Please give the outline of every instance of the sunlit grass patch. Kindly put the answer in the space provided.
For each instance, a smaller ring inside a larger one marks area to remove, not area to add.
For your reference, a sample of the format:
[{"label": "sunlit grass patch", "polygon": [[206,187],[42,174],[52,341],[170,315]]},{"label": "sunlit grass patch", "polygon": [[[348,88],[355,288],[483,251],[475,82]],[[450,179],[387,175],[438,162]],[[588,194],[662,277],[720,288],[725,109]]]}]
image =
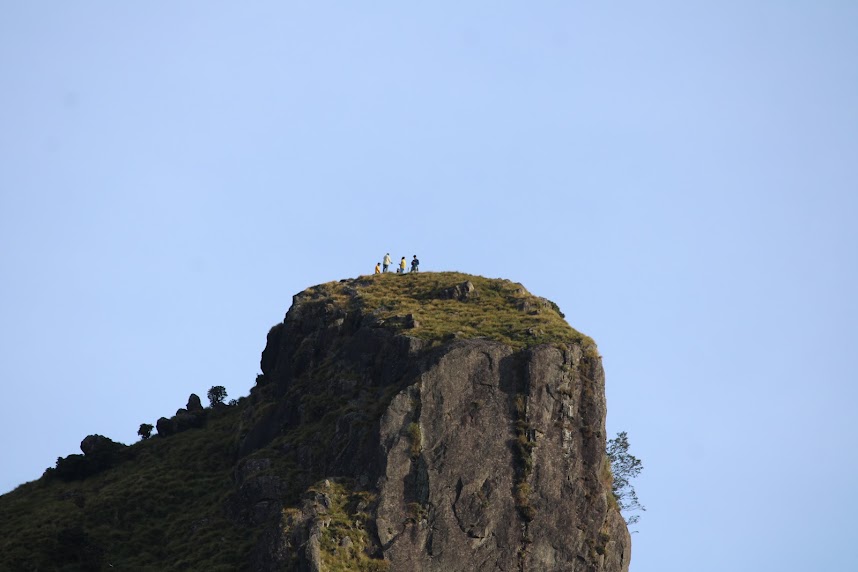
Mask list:
[{"label": "sunlit grass patch", "polygon": [[[359,278],[343,282],[333,282],[313,287],[305,292],[307,301],[324,299],[348,310],[359,309],[384,322],[385,327],[401,330],[408,335],[434,341],[443,341],[455,338],[483,338],[502,342],[518,349],[546,343],[570,343],[579,342],[592,345],[592,340],[572,328],[553,302],[530,294],[521,284],[501,279],[493,279],[456,272],[424,272],[399,275],[390,273]],[[475,290],[468,297],[452,298],[445,291],[470,281]],[[409,327],[406,321],[393,319],[410,315],[419,326]]]}]

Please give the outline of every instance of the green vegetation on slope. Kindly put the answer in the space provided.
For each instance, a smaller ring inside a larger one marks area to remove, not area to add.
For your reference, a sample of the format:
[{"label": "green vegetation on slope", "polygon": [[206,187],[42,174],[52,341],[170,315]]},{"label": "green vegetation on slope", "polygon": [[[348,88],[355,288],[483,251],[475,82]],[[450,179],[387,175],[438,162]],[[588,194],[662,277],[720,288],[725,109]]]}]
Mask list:
[{"label": "green vegetation on slope", "polygon": [[[389,570],[389,563],[379,558],[372,558],[366,552],[374,548],[369,529],[372,525],[369,508],[376,500],[374,495],[366,491],[354,490],[354,483],[348,479],[325,480],[309,489],[308,493],[324,495],[329,505],[324,515],[325,526],[321,528],[320,550],[321,560],[325,570],[329,572],[383,572]],[[289,508],[286,512],[287,522]]]},{"label": "green vegetation on slope", "polygon": [[248,552],[253,539],[223,516],[223,503],[232,486],[234,428],[237,422],[238,408],[230,408],[210,417],[205,429],[193,429],[169,437],[144,440],[129,447],[127,460],[108,470],[82,480],[67,482],[56,478],[44,479],[23,485],[0,499],[0,570],[96,570],[112,568],[126,570],[239,570],[246,564]]},{"label": "green vegetation on slope", "polygon": [[[481,338],[499,341],[518,349],[545,343],[565,343],[584,342],[592,345],[592,340],[570,327],[554,302],[531,295],[521,284],[501,279],[492,279],[456,272],[427,272],[400,275],[392,273],[367,276],[355,280],[327,283],[308,289],[305,293],[311,299],[327,299],[350,310],[360,309],[386,322],[384,326],[399,329],[406,329],[407,335],[440,342],[455,338]],[[444,298],[444,290],[470,281],[476,289],[473,295],[464,300]],[[411,329],[404,317],[411,315],[419,325]]]}]

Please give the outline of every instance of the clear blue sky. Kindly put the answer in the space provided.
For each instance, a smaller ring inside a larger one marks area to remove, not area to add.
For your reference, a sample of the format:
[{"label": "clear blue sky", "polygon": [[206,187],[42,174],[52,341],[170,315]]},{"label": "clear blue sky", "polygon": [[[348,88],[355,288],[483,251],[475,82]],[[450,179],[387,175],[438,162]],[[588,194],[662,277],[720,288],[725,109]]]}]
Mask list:
[{"label": "clear blue sky", "polygon": [[246,395],[253,384],[268,328],[283,318],[294,293],[316,283],[368,273],[384,254],[421,258],[423,270],[459,270],[515,280],[558,303],[572,325],[598,341],[606,368],[610,434],[626,429],[645,469],[636,486],[647,510],[634,537],[632,572],[850,570],[858,501],[855,451],[858,195],[858,5],[852,1],[653,2],[503,2],[367,3],[7,1],[0,10],[0,373],[4,406],[0,421],[1,491],[35,478],[92,432],[133,443],[139,424],[173,414],[193,393],[224,384],[232,398]]}]

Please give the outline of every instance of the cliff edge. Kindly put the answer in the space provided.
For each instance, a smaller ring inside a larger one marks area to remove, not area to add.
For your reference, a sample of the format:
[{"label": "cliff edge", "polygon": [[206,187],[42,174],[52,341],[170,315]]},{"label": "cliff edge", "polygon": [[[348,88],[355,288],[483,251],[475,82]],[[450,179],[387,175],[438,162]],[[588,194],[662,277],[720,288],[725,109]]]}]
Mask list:
[{"label": "cliff edge", "polygon": [[627,572],[631,553],[630,534],[612,496],[610,465],[606,456],[604,374],[594,342],[570,327],[554,303],[530,294],[518,283],[456,273],[415,273],[405,275],[385,274],[319,285],[296,295],[284,320],[270,329],[261,359],[261,372],[249,395],[230,405],[202,409],[195,395],[173,418],[158,420],[159,435],[126,447],[98,435],[85,438],[84,454],[63,458],[40,479],[0,498],[0,570],[192,569],[333,571],[344,570]]},{"label": "cliff edge", "polygon": [[[280,404],[248,426],[241,446],[246,455],[266,442],[265,449],[283,455],[311,481],[325,475],[328,483],[310,485],[318,499],[283,515],[258,557],[267,564],[294,558],[318,570],[350,558],[350,550],[361,540],[363,553],[382,560],[393,570],[555,570],[620,571],[629,569],[630,537],[610,493],[610,468],[605,453],[605,420],[604,375],[594,342],[570,328],[555,304],[529,294],[519,283],[447,273],[427,275],[382,275],[320,286],[297,295],[283,323],[272,328],[262,359],[263,379],[250,395],[262,404]],[[340,525],[326,513],[325,487],[337,486],[340,496],[358,491],[368,492],[366,537],[352,539],[348,524]],[[293,435],[297,431],[305,436],[298,443]]]}]

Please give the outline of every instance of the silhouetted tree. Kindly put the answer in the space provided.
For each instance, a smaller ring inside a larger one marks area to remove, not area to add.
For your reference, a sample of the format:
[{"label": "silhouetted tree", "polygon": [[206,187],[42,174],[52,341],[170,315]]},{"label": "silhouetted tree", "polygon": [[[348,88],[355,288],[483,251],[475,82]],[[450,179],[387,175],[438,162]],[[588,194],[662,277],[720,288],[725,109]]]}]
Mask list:
[{"label": "silhouetted tree", "polygon": [[[627,514],[633,511],[646,511],[645,507],[640,503],[635,490],[631,483],[631,479],[637,477],[644,468],[641,461],[629,453],[629,443],[627,433],[623,431],[618,433],[616,437],[607,441],[607,454],[610,460],[613,477],[612,490],[614,496],[621,511]],[[640,519],[639,515],[626,516],[626,524],[634,524]]]},{"label": "silhouetted tree", "polygon": [[209,400],[212,407],[218,404],[222,404],[224,400],[227,396],[227,392],[224,386],[212,386],[208,391],[207,396]]},{"label": "silhouetted tree", "polygon": [[139,428],[137,433],[141,438],[143,440],[150,438],[154,426],[146,423],[142,423]]}]

